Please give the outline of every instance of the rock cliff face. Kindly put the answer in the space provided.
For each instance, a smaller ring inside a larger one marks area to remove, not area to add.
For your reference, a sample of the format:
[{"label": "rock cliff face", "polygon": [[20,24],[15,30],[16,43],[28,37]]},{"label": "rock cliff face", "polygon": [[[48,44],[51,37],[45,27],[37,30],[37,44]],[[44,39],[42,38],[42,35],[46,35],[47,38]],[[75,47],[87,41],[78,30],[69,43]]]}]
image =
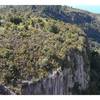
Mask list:
[{"label": "rock cliff face", "polygon": [[[35,8],[35,6],[23,6],[20,8],[19,6],[13,7],[8,6],[10,7],[3,9],[0,10],[2,16],[6,16],[5,17],[1,17],[0,39],[0,80],[1,84],[5,84],[17,94],[30,95],[39,95],[43,94],[47,95],[78,94],[83,94],[85,90],[89,88],[90,74],[90,67],[88,53],[89,47],[88,49],[88,44],[86,34],[78,27],[76,26],[82,26],[82,28],[86,22],[90,25],[91,21],[93,20],[91,16],[87,14],[84,15],[84,13],[67,10],[67,8],[66,7],[56,6],[55,7],[51,6],[42,7],[44,6],[39,6]],[[4,88],[0,88],[1,92],[1,94],[12,94],[10,93],[6,93],[5,88],[4,86]],[[76,25],[71,25],[75,23]],[[59,19],[60,20],[55,20],[55,19]],[[18,15],[21,14],[20,16]]]},{"label": "rock cliff face", "polygon": [[50,95],[54,94],[52,95],[73,94],[81,94],[82,92],[83,91],[88,88],[89,78],[89,65],[88,58],[86,52],[86,50],[83,51],[83,53],[78,52],[80,51],[74,50],[70,50],[68,55],[65,58],[63,62],[63,66],[62,66],[55,71],[54,71],[50,74],[49,74],[47,78],[44,78],[36,82],[25,82],[23,83],[21,92],[25,95],[25,94],[32,95],[32,94],[37,95],[45,94],[48,95],[48,94]]},{"label": "rock cliff face", "polygon": [[10,89],[5,86],[0,84],[0,95],[15,95],[15,93],[10,90]]}]

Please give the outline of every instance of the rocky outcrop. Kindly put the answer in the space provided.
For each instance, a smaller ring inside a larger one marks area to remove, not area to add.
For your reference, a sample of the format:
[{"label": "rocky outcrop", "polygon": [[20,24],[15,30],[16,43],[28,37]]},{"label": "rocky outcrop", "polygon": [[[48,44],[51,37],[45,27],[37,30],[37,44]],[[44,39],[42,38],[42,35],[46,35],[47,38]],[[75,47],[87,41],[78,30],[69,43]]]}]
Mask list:
[{"label": "rocky outcrop", "polygon": [[68,55],[67,54],[63,61],[63,66],[62,66],[55,71],[54,71],[50,74],[49,74],[47,78],[42,79],[35,82],[24,82],[22,86],[21,92],[25,95],[26,94],[30,95],[34,94],[35,95],[39,95],[43,94],[48,95],[48,94],[50,95],[54,94],[52,95],[73,94],[81,94],[82,92],[83,91],[88,88],[89,78],[89,66],[88,57],[86,53],[86,50],[84,50],[84,51],[80,53],[79,51],[75,50],[72,49],[72,51],[71,49]]},{"label": "rocky outcrop", "polygon": [[0,85],[0,95],[15,95],[15,93],[10,90],[10,89],[3,85]]},{"label": "rocky outcrop", "polygon": [[[12,87],[16,94],[20,94],[20,85],[22,85],[21,90],[21,94],[54,94],[52,95],[59,94],[83,94],[83,90],[84,92],[88,87],[90,73],[89,60],[88,58],[86,37],[85,33],[79,28],[76,26],[78,25],[82,26],[86,33],[98,33],[92,30],[91,32],[90,28],[91,30],[90,24],[94,23],[94,17],[87,13],[72,11],[68,10],[66,7],[56,6],[45,6],[47,7],[39,6],[27,6],[30,7],[25,6],[19,7],[18,5],[18,8],[14,7],[9,7],[4,10],[2,8],[0,11],[5,13],[2,16],[8,15],[6,17],[2,18],[1,23],[2,27],[1,36],[1,44],[0,60],[1,60],[0,64],[1,72],[0,70],[1,75],[1,79],[0,80],[6,84],[7,85]],[[5,90],[5,86],[1,91],[1,94],[7,94]],[[23,18],[18,16],[19,12]],[[10,17],[8,13],[10,11],[11,16]],[[55,20],[53,19],[58,19],[63,21],[61,21]],[[6,23],[2,20],[7,20],[7,23]],[[65,24],[68,22],[68,23],[72,23],[70,24]],[[77,24],[77,25],[72,25],[71,24]],[[26,81],[21,82],[23,81],[21,80],[26,80]],[[99,37],[100,36],[96,36],[96,38]],[[21,25],[19,25],[20,23],[21,21]],[[9,90],[8,88],[7,91]]]}]

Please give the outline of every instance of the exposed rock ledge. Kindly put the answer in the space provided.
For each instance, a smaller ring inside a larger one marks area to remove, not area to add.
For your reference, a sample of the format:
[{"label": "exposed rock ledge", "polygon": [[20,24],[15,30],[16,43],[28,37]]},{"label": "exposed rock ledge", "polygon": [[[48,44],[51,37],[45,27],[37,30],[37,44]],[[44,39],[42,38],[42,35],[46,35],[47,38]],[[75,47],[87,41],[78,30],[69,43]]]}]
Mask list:
[{"label": "exposed rock ledge", "polygon": [[[59,68],[51,74],[46,78],[39,80],[36,82],[31,82],[27,81],[23,83],[22,88],[21,90],[22,94],[33,95],[31,94],[35,95],[39,95],[43,94],[47,95],[50,94],[48,95],[54,94],[52,95],[73,94],[81,94],[82,92],[83,91],[88,88],[89,78],[89,70],[88,57],[86,53],[86,50],[85,50],[81,53],[77,52],[79,51],[71,50],[64,60],[64,66],[60,68]],[[68,64],[71,63],[71,65]],[[65,63],[68,62],[70,63]]]}]

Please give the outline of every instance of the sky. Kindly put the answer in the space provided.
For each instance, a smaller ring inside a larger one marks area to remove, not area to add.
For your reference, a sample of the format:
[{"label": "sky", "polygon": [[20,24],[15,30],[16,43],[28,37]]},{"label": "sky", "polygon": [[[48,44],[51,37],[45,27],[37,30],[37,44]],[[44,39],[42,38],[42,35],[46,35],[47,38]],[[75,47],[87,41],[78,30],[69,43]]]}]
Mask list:
[{"label": "sky", "polygon": [[65,5],[72,6],[72,7],[81,9],[91,11],[89,12],[100,13],[100,0],[0,0],[0,5]]},{"label": "sky", "polygon": [[65,0],[67,1],[66,4],[75,8],[77,8],[89,11],[95,13],[100,13],[100,0]]},{"label": "sky", "polygon": [[89,11],[95,13],[99,13],[100,15],[100,6],[96,5],[98,6],[94,5],[72,5],[72,7],[81,9]]}]

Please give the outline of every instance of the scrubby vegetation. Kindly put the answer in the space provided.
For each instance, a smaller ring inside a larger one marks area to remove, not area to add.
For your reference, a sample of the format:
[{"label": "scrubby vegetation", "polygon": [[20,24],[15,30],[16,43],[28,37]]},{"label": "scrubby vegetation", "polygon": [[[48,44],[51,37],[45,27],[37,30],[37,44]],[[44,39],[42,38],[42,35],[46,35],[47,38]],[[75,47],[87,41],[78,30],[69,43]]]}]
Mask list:
[{"label": "scrubby vegetation", "polygon": [[[90,82],[89,94],[100,94],[99,88],[100,88],[99,84],[100,78],[99,79],[100,71],[100,67],[99,69],[100,63],[100,31],[99,26],[100,28],[99,18],[98,20],[91,13],[68,7],[62,6],[10,6],[6,6],[2,8],[0,8],[0,83],[7,85],[9,85],[10,88],[16,92],[20,93],[19,87],[21,86],[18,84],[24,80],[30,80],[35,81],[37,80],[45,77],[54,70],[55,70],[59,67],[63,66],[63,61],[65,57],[71,49],[75,49],[81,52],[83,51],[86,46],[86,34],[89,36],[90,42],[91,45],[90,50],[91,78]],[[85,35],[84,32],[79,28],[81,28],[85,31]],[[69,61],[65,63],[69,64]]]},{"label": "scrubby vegetation", "polygon": [[[1,13],[0,16],[0,64],[0,81],[4,84],[12,86],[17,87],[17,83],[22,81],[25,80],[31,80],[36,81],[34,80],[42,78],[48,75],[48,73],[52,72],[52,70],[54,70],[59,67],[62,66],[62,62],[61,62],[66,55],[68,51],[72,48],[79,49],[77,50],[82,51],[82,48],[85,47],[85,35],[83,31],[75,25],[67,24],[61,21],[52,19],[50,18],[45,18],[37,16],[31,14],[27,14],[27,12],[25,12],[19,15],[19,11],[14,10],[7,13],[7,11],[5,14]],[[60,62],[57,60],[60,59]]]}]

